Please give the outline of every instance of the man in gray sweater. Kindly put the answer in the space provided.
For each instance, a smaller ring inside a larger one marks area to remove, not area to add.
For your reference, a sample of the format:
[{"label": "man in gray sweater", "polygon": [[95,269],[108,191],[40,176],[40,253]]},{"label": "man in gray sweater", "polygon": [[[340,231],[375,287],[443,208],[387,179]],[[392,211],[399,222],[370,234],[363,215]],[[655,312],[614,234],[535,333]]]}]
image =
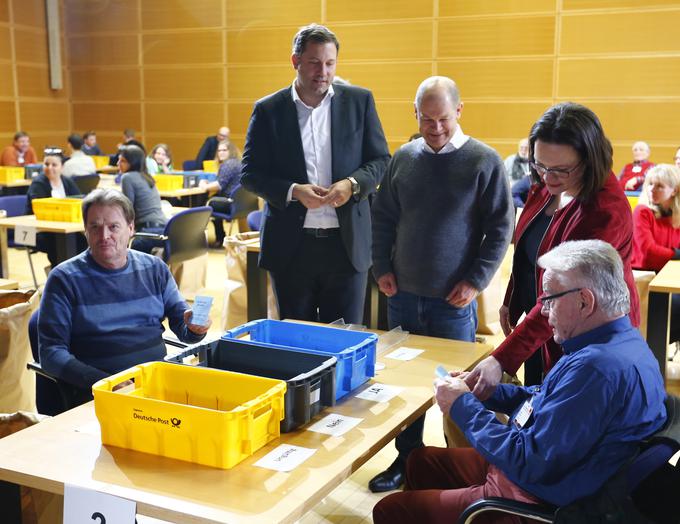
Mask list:
[{"label": "man in gray sweater", "polygon": [[[514,209],[502,160],[492,148],[464,134],[458,123],[463,107],[455,81],[445,77],[431,77],[422,82],[417,91],[415,102],[416,115],[422,137],[402,146],[391,160],[372,208],[373,230],[373,272],[381,291],[388,296],[388,321],[390,329],[399,326],[415,334],[474,342],[477,323],[476,296],[487,286],[502,261],[510,241],[514,222]],[[401,433],[395,441],[399,455],[391,466],[370,481],[369,487],[374,493],[396,489],[403,483],[406,459],[411,450],[423,446],[424,415]]]}]

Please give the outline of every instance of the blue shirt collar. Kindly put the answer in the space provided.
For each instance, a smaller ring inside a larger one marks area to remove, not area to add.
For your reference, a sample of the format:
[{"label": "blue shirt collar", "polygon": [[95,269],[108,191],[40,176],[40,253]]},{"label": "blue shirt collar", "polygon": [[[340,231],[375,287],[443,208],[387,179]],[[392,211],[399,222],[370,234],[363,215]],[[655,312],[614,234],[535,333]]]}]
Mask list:
[{"label": "blue shirt collar", "polygon": [[624,316],[604,324],[596,328],[567,340],[562,343],[563,353],[568,354],[578,351],[584,347],[601,341],[606,338],[611,334],[624,332],[632,328],[628,314]]}]

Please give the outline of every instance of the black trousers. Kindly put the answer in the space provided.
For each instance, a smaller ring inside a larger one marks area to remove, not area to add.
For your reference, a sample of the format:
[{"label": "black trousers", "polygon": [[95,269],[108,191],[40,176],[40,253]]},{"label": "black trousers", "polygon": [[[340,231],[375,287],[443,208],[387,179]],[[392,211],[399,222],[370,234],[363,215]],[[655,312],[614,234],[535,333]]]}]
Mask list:
[{"label": "black trousers", "polygon": [[[226,214],[230,213],[231,207],[231,203],[229,199],[221,197],[214,197],[208,201],[208,205],[216,212]],[[219,217],[213,217],[212,219],[216,236],[216,241],[221,244],[222,244],[225,237],[225,233],[223,225],[223,219]]]},{"label": "black trousers", "polygon": [[305,234],[300,248],[286,271],[271,272],[273,288],[277,299],[281,319],[295,319],[328,323],[342,317],[346,323],[361,323],[363,319],[363,312],[366,289],[367,272],[357,272],[350,262],[338,231],[333,236],[318,238]]}]

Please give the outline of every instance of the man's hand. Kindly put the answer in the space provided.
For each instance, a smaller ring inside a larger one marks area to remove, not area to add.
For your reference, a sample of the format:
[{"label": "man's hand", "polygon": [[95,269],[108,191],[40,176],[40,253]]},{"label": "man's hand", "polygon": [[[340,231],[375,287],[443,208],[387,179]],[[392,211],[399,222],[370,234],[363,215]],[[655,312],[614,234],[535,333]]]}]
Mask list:
[{"label": "man's hand", "polygon": [[465,393],[470,392],[470,390],[466,383],[461,378],[450,378],[448,377],[444,379],[439,378],[435,380],[435,399],[441,410],[444,415],[448,415],[452,405],[459,397]]},{"label": "man's hand", "polygon": [[377,280],[380,292],[384,293],[388,297],[394,296],[398,290],[395,274],[391,272],[380,276]]},{"label": "man's hand", "polygon": [[188,328],[191,332],[197,335],[203,335],[207,333],[212,323],[210,318],[205,326],[190,323],[192,316],[192,311],[193,310],[189,309],[184,311],[184,321]]},{"label": "man's hand", "polygon": [[328,188],[328,192],[324,199],[324,203],[336,208],[345,204],[352,196],[352,183],[347,179],[343,179],[333,184]]},{"label": "man's hand", "polygon": [[309,209],[317,209],[326,203],[324,198],[328,195],[329,190],[320,186],[311,184],[296,184],[292,192],[292,199],[296,200]]},{"label": "man's hand", "polygon": [[446,300],[450,305],[460,308],[464,307],[471,303],[479,293],[477,289],[466,281],[459,281],[454,287],[451,292],[447,295]]},{"label": "man's hand", "polygon": [[473,393],[479,400],[483,401],[489,398],[493,393],[496,387],[501,381],[503,371],[501,366],[495,357],[489,356],[476,365],[470,374],[465,379],[466,384],[471,388]]},{"label": "man's hand", "polygon": [[505,336],[509,335],[516,326],[510,323],[509,314],[509,309],[506,305],[502,305],[499,310],[499,314],[500,322],[501,327]]}]

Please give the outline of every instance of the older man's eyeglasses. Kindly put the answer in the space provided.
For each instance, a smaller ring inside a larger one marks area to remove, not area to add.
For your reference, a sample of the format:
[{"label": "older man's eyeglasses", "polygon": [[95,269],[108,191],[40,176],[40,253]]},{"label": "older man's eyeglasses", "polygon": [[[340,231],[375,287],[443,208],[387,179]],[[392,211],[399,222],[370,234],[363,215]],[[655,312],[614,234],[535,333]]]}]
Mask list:
[{"label": "older man's eyeglasses", "polygon": [[539,297],[539,301],[544,309],[550,310],[555,300],[564,296],[571,293],[581,291],[583,288],[574,288],[558,293],[550,295]]},{"label": "older man's eyeglasses", "polygon": [[547,174],[551,174],[559,178],[567,178],[575,171],[581,166],[581,162],[572,168],[568,169],[556,168],[549,168],[533,161],[528,163],[541,177]]}]

